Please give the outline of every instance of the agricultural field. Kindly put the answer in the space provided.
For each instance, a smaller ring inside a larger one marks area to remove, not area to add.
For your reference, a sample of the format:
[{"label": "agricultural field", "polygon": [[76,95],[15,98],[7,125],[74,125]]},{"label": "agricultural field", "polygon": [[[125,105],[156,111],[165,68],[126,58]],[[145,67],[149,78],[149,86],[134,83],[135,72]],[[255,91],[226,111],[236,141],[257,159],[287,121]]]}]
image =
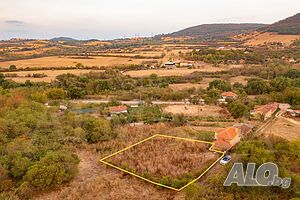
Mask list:
[{"label": "agricultural field", "polygon": [[169,69],[160,69],[142,70],[134,70],[123,73],[132,77],[142,77],[149,76],[152,74],[156,74],[159,76],[183,76],[188,75],[194,72],[216,72],[225,71],[231,68],[229,67],[214,67],[210,65],[205,65],[207,66],[202,66],[198,68],[192,69],[185,68]]},{"label": "agricultural field", "polygon": [[188,116],[193,116],[206,117],[211,116],[215,117],[222,116],[226,116],[226,112],[220,107],[219,106],[205,105],[204,106],[198,105],[170,105],[163,108],[163,110],[164,112],[174,114],[182,114]]},{"label": "agricultural field", "polygon": [[[5,77],[7,75],[17,75],[17,77],[9,77],[6,79],[11,80],[12,80],[19,83],[23,83],[27,81],[25,80],[29,80],[32,82],[46,82],[50,83],[50,82],[55,80],[58,75],[64,74],[68,74],[68,73],[76,75],[82,75],[91,72],[101,72],[104,70],[97,70],[77,69],[70,69],[68,70],[46,70],[30,71],[26,71],[8,72],[4,73]],[[46,77],[38,78],[33,77],[32,78],[33,74],[42,74],[46,75]],[[27,76],[32,76],[30,77]]]},{"label": "agricultural field", "polygon": [[11,65],[15,65],[18,67],[27,68],[25,67],[31,68],[52,67],[63,67],[74,66],[79,63],[83,64],[85,66],[94,66],[103,67],[101,66],[107,67],[116,65],[129,64],[140,64],[145,61],[149,61],[149,59],[137,59],[132,58],[114,57],[91,57],[87,59],[81,59],[59,56],[53,56],[51,57],[47,57],[28,59],[14,61],[10,61],[0,62],[0,68],[7,68]]}]

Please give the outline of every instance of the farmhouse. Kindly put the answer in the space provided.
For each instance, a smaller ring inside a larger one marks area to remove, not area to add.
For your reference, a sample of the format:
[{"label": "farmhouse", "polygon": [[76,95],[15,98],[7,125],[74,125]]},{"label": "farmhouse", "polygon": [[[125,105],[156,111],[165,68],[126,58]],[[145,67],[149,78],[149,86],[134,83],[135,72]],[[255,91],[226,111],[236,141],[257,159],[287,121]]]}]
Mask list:
[{"label": "farmhouse", "polygon": [[111,106],[113,107],[109,107],[110,115],[115,115],[125,113],[127,113],[127,107],[125,106]]},{"label": "farmhouse", "polygon": [[239,96],[238,95],[232,92],[223,92],[221,95],[221,97],[224,99],[228,99],[226,98],[231,99],[235,99]]},{"label": "farmhouse", "polygon": [[254,111],[253,109],[250,113],[252,119],[261,120],[266,120],[272,116],[276,111],[278,108],[279,104],[277,103],[271,103],[269,104],[268,104],[260,106],[255,106]]},{"label": "farmhouse", "polygon": [[300,117],[300,110],[297,110],[287,109],[287,114],[292,117]]},{"label": "farmhouse", "polygon": [[240,140],[240,137],[241,129],[235,127],[232,127],[228,128],[224,128],[218,129],[215,133],[215,138],[214,147],[218,149],[224,150],[228,150],[235,146]]}]

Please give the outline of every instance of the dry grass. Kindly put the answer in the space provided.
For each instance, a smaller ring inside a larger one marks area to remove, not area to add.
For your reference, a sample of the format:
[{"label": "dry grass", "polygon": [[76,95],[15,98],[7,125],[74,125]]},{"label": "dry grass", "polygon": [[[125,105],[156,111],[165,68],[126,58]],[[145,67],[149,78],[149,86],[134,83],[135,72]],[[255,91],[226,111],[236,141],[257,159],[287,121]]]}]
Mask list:
[{"label": "dry grass", "polygon": [[165,111],[163,112],[174,114],[182,114],[188,116],[197,116],[202,117],[215,116],[213,117],[220,116],[225,116],[225,115],[222,108],[217,106],[213,106],[205,105],[204,106],[198,105],[170,105],[162,109]]},{"label": "dry grass", "polygon": [[[56,76],[63,74],[65,74],[70,73],[75,75],[79,75],[91,72],[100,72],[104,70],[95,70],[77,69],[71,69],[69,70],[47,70],[31,71],[27,71],[11,72],[3,73],[6,74],[17,74],[18,76],[19,77],[8,78],[6,79],[10,79],[16,82],[23,83],[27,80],[29,80],[33,82],[39,82],[43,81],[46,82],[50,82],[56,79]],[[47,77],[39,78],[26,77],[26,75],[30,74],[31,75],[35,73],[43,74],[47,75]]]},{"label": "dry grass", "polygon": [[178,84],[170,84],[169,87],[173,90],[184,90],[192,88],[199,89],[199,88],[203,88],[204,87],[200,84],[194,83],[182,83]]},{"label": "dry grass", "polygon": [[282,117],[280,117],[276,119],[269,125],[263,130],[263,134],[268,136],[269,135],[273,135],[281,137],[291,141],[300,139],[300,120]]},{"label": "dry grass", "polygon": [[133,169],[139,174],[143,173],[148,172],[150,177],[158,178],[159,179],[165,176],[169,176],[172,178],[178,178],[184,174],[192,172],[196,169],[199,171],[206,167],[207,160],[215,159],[217,155],[212,152],[208,152],[209,144],[186,141],[176,139],[157,137],[131,148],[108,159],[112,163],[118,166],[121,166],[129,169]]},{"label": "dry grass", "polygon": [[44,57],[40,58],[28,59],[13,61],[0,62],[0,68],[7,68],[11,65],[16,65],[17,67],[21,67],[25,68],[28,67],[32,68],[39,67],[61,67],[74,66],[78,63],[82,63],[83,65],[90,66],[110,66],[126,64],[140,64],[144,61],[150,60],[148,59],[133,59],[118,57],[94,57],[91,59],[77,59],[65,57],[61,57],[53,56],[51,57]]},{"label": "dry grass", "polygon": [[262,45],[266,43],[280,42],[286,45],[290,45],[294,40],[299,39],[300,39],[300,35],[278,35],[280,34],[265,32],[267,33],[257,34],[257,33],[247,37],[246,35],[245,38],[246,40],[245,45],[253,46]]},{"label": "dry grass", "polygon": [[217,72],[222,71],[227,69],[225,68],[214,67],[207,65],[209,66],[198,69],[176,68],[178,69],[162,69],[144,70],[138,70],[125,72],[126,75],[129,75],[133,77],[140,77],[149,76],[152,74],[156,74],[159,76],[181,76],[188,75],[194,72]]}]

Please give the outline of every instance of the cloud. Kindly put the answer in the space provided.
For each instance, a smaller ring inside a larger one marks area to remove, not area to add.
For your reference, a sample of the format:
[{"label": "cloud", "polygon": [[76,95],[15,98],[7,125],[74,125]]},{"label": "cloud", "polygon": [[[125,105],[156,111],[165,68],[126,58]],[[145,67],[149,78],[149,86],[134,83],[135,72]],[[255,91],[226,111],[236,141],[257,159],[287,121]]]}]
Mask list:
[{"label": "cloud", "polygon": [[25,23],[25,22],[17,20],[8,20],[4,21],[6,24],[17,25],[21,25]]}]

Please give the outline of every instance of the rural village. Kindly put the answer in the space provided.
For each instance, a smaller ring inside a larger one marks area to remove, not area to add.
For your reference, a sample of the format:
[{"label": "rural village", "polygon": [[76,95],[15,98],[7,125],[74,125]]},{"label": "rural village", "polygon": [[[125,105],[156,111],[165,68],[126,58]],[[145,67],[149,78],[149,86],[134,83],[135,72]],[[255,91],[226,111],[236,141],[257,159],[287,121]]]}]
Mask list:
[{"label": "rural village", "polygon": [[[270,25],[260,24],[235,24],[203,25],[168,34],[164,34],[151,37],[140,37],[109,40],[79,40],[63,37],[50,39],[24,39],[16,38],[0,41],[0,199],[172,199],[176,200],[221,199],[300,199],[300,13],[293,16]],[[289,189],[277,187],[239,187],[234,184],[229,187],[222,186],[234,162],[245,164],[273,162],[278,164],[281,176],[291,177],[293,183]]]}]

